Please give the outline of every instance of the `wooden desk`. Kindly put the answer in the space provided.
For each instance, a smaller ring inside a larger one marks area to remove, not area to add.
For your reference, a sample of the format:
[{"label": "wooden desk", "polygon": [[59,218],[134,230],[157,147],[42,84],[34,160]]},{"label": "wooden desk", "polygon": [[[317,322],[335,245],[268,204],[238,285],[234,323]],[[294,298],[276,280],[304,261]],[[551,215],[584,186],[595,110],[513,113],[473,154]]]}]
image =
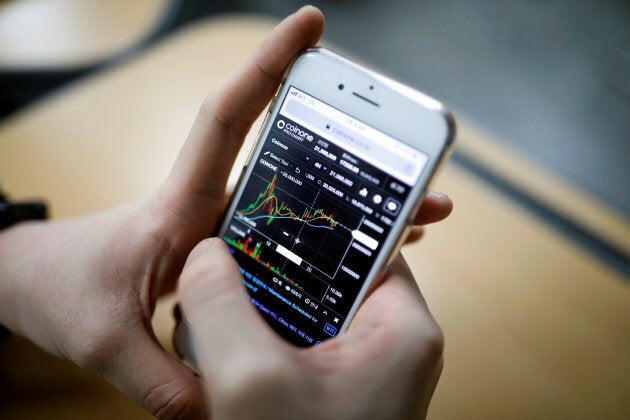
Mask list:
[{"label": "wooden desk", "polygon": [[5,71],[14,69],[43,70],[56,70],[69,69],[97,64],[125,51],[142,41],[153,32],[162,19],[169,5],[167,0],[45,0],[12,0],[0,2],[0,70]]},{"label": "wooden desk", "polygon": [[[452,195],[456,204],[454,213],[446,222],[430,227],[423,242],[405,249],[419,283],[446,336],[445,370],[429,412],[429,418],[624,418],[630,411],[627,395],[630,388],[630,291],[625,280],[456,164],[449,163],[439,177],[436,187]],[[165,177],[205,95],[252,51],[273,22],[253,17],[236,17],[202,22],[175,35],[137,59],[75,85],[16,116],[0,126],[0,179],[14,197],[45,196],[51,201],[53,217],[63,217],[93,211],[148,194]],[[137,407],[92,375],[44,355],[18,339],[5,342],[0,365],[13,380],[11,400],[2,402],[0,410],[5,418],[44,417],[137,418],[142,415]],[[169,312],[172,299],[160,301],[154,324],[165,347],[169,347],[171,323]],[[460,143],[473,148],[476,140],[465,125]],[[621,229],[627,229],[627,221],[621,221]]]}]

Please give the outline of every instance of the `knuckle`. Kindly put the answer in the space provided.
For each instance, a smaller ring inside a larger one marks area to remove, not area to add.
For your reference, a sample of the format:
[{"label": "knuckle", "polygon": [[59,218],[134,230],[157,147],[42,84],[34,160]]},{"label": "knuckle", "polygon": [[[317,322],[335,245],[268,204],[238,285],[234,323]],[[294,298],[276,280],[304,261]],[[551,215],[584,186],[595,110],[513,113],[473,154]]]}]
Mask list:
[{"label": "knuckle", "polygon": [[426,358],[433,362],[438,362],[442,360],[445,346],[445,340],[443,332],[440,326],[434,320],[431,326],[426,329],[423,335],[423,340]]},{"label": "knuckle", "polygon": [[410,328],[408,324],[404,332],[401,330],[394,335],[405,338],[401,344],[405,349],[407,362],[416,367],[421,371],[436,366],[442,362],[445,345],[445,339],[442,329],[430,315],[422,314],[413,323],[414,327]]},{"label": "knuckle", "polygon": [[159,419],[179,419],[198,418],[203,411],[203,405],[200,398],[196,398],[187,385],[179,382],[168,382],[158,384],[148,389],[140,403]]},{"label": "knuckle", "polygon": [[240,118],[240,114],[236,112],[232,112],[234,107],[228,99],[229,95],[224,86],[216,91],[206,95],[202,103],[198,113],[197,119],[212,124],[215,128],[219,130],[230,138],[237,138],[244,137],[249,130],[251,123],[249,120]]},{"label": "knuckle", "polygon": [[198,118],[207,118],[208,115],[212,115],[216,106],[216,98],[217,92],[213,91],[206,94],[200,106],[198,113]]},{"label": "knuckle", "polygon": [[417,368],[415,370],[421,378],[426,376],[426,372],[430,372],[441,371],[441,367],[443,363],[443,356],[445,344],[445,340],[442,330],[435,321],[425,322],[423,327],[416,332],[412,341],[412,349],[410,353],[411,360],[411,364]]}]

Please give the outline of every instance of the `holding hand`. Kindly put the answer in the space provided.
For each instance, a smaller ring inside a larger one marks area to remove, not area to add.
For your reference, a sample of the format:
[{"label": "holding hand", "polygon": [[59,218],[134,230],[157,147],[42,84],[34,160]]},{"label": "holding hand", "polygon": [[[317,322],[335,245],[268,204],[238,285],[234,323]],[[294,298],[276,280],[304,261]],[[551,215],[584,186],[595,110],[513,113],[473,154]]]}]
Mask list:
[{"label": "holding hand", "polygon": [[[251,125],[275,93],[285,69],[294,55],[317,42],[323,30],[323,17],[316,8],[306,7],[283,21],[272,31],[252,58],[214,94],[206,98],[177,161],[164,184],[150,198],[88,216],[51,222],[23,223],[0,232],[0,324],[29,339],[52,354],[65,358],[96,372],[158,417],[200,417],[205,411],[202,382],[179,362],[173,359],[159,346],[151,326],[151,319],[158,296],[174,289],[187,257],[195,245],[214,231],[227,202],[226,183],[232,164]],[[373,345],[372,340],[384,340],[381,349],[373,348],[363,355],[365,362],[374,363],[394,335],[391,331],[373,338],[361,336],[375,320],[370,311],[391,306],[387,297],[411,291],[407,307],[420,305],[420,296],[400,261],[355,321],[357,328],[347,334],[342,341],[321,346],[319,361],[335,355],[335,363],[352,363],[346,358],[336,359],[341,350],[352,353],[352,341]],[[440,220],[448,215],[452,204],[448,198],[428,195],[417,218],[422,224]],[[221,267],[227,290],[238,288],[240,299],[245,300],[245,294],[233,275],[234,264],[216,244],[211,252],[220,255]],[[200,274],[208,270],[209,257],[205,254],[194,263],[190,263],[185,276],[190,279],[192,268],[199,266]],[[439,353],[439,341],[434,330],[429,336],[432,356]],[[199,315],[213,308],[189,301],[186,305],[194,313],[199,305]],[[283,347],[267,337],[263,343],[271,352]],[[233,351],[227,346],[238,343],[237,336],[223,343],[217,342],[228,354]],[[290,353],[296,368],[307,353]],[[418,310],[412,321],[418,326],[427,314]],[[378,320],[389,326],[393,313]],[[238,304],[246,310],[244,316],[251,317],[253,308]],[[218,350],[201,344],[210,354]],[[399,363],[391,358],[377,363]],[[363,374],[366,379],[372,376],[368,368]],[[227,325],[233,321],[225,317],[221,322]],[[410,367],[416,372],[423,364]],[[203,325],[197,324],[201,337]],[[325,371],[329,365],[323,364],[319,367]],[[233,310],[225,315],[238,316]],[[245,380],[241,374],[235,380]]]},{"label": "holding hand", "polygon": [[432,317],[408,268],[400,256],[390,267],[383,282],[363,303],[347,332],[316,347],[301,349],[289,345],[271,330],[247,298],[238,267],[221,239],[214,238],[202,241],[192,252],[181,276],[179,297],[192,334],[212,418],[217,419],[389,419],[419,418],[424,416],[441,372],[443,341],[441,331]]}]

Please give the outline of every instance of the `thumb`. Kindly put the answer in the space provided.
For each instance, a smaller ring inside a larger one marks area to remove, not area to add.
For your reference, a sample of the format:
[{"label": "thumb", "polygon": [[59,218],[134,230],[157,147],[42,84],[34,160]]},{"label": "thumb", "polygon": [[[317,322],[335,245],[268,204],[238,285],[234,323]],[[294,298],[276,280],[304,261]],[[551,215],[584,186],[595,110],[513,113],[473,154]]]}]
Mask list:
[{"label": "thumb", "polygon": [[217,238],[211,238],[203,241],[192,251],[181,275],[179,285],[179,298],[184,316],[192,334],[192,341],[199,368],[205,375],[220,381],[223,373],[227,379],[234,374],[236,370],[243,370],[243,361],[259,360],[266,354],[275,357],[280,353],[277,348],[280,342],[258,313],[251,303],[244,287],[238,265],[228,251],[223,241]]}]

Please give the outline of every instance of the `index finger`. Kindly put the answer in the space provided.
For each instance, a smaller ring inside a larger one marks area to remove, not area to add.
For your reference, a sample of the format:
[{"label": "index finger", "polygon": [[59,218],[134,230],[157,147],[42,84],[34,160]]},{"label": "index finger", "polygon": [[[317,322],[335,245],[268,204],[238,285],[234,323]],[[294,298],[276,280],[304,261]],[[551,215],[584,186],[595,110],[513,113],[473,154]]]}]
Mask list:
[{"label": "index finger", "polygon": [[231,167],[246,134],[255,120],[269,102],[280,84],[284,71],[292,59],[301,51],[315,44],[319,39],[323,30],[323,15],[316,7],[306,6],[281,22],[265,39],[260,47],[240,69],[235,72],[215,94],[207,97],[200,110],[186,142],[176,162],[169,179],[175,181],[176,189],[213,196],[222,195]]},{"label": "index finger", "polygon": [[437,222],[442,220],[449,216],[453,209],[453,201],[445,194],[435,191],[429,191],[425,196],[417,213],[414,220],[414,225],[424,225]]}]

